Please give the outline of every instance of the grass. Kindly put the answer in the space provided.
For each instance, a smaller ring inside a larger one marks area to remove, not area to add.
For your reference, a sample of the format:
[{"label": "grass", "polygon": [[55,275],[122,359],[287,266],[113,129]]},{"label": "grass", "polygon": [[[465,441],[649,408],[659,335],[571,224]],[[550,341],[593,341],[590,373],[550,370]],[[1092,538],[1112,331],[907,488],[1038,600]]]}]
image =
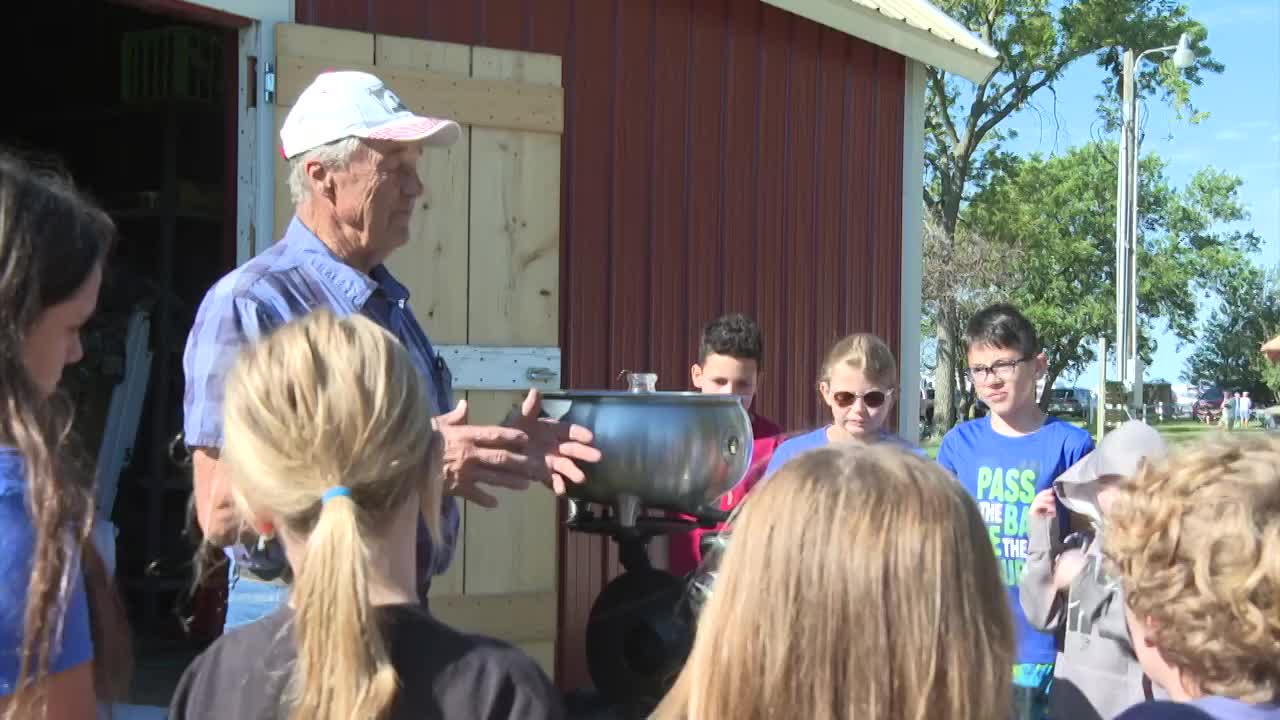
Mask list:
[{"label": "grass", "polygon": [[[1155,425],[1156,429],[1160,432],[1171,445],[1177,445],[1192,441],[1208,433],[1218,431],[1219,427],[1215,425],[1206,425],[1202,423],[1190,420],[1178,420]],[[935,438],[921,444],[930,458],[935,458],[940,444],[940,439]],[[1264,432],[1255,422],[1248,430],[1235,429],[1233,433],[1251,433]],[[1073,424],[1083,427],[1085,422],[1077,420],[1072,420]],[[1093,427],[1087,427],[1091,434],[1097,440]]]}]

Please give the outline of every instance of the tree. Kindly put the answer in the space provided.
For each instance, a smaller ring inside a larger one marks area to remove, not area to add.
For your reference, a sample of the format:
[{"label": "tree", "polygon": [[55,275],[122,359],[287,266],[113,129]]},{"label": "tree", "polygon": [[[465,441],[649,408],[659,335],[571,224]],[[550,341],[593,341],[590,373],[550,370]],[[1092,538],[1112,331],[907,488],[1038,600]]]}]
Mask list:
[{"label": "tree", "polygon": [[[1020,273],[1025,253],[1020,245],[1003,242],[997,243],[968,227],[956,228],[957,242],[949,242],[940,217],[934,212],[926,213],[923,237],[923,251],[924,263],[922,289],[923,310],[927,321],[922,329],[926,335],[935,333],[934,323],[945,323],[954,327],[963,327],[968,318],[987,305],[1007,297],[1009,292],[1021,285]],[[959,344],[953,344],[946,349],[952,354],[947,359],[956,374],[956,387],[966,386],[961,375],[966,364],[965,359],[959,356]],[[973,400],[970,392],[958,405],[963,416]],[[938,343],[930,343],[934,368],[940,361]],[[935,380],[935,419],[938,411]]]},{"label": "tree", "polygon": [[[1023,310],[1035,325],[1049,360],[1042,405],[1047,405],[1055,381],[1064,374],[1077,375],[1096,358],[1094,339],[1103,336],[1114,342],[1116,304],[1114,220],[1116,213],[1114,158],[1118,150],[1113,142],[1095,142],[1046,159],[1038,155],[1012,161],[994,177],[966,209],[964,225],[998,246],[1018,247],[1017,279],[1004,296]],[[1150,154],[1142,160],[1140,177],[1139,278],[1140,353],[1148,363],[1153,353],[1156,318],[1163,323],[1184,343],[1195,339],[1199,295],[1229,291],[1249,266],[1247,257],[1260,242],[1254,234],[1224,227],[1248,218],[1238,195],[1241,180],[1209,168],[1196,173],[1183,189],[1170,186],[1161,159]]]},{"label": "tree", "polygon": [[[940,0],[939,6],[1000,51],[1001,65],[985,80],[972,87],[953,81],[932,67],[927,70],[926,161],[925,205],[940,219],[946,244],[955,244],[963,207],[1011,157],[1002,148],[1008,133],[1000,129],[1001,123],[1043,91],[1053,94],[1055,84],[1071,64],[1092,56],[1107,73],[1099,99],[1099,112],[1113,123],[1121,59],[1125,48],[1144,49],[1172,44],[1184,31],[1194,39],[1197,62],[1182,74],[1152,63],[1143,67],[1137,87],[1142,94],[1153,94],[1181,109],[1189,109],[1190,87],[1201,84],[1201,73],[1222,71],[1205,44],[1206,28],[1189,17],[1187,6],[1168,0],[969,0]],[[951,308],[933,319],[938,350],[935,372],[935,401],[942,412],[937,425],[943,432],[954,423],[952,394],[959,327],[953,320],[960,311]]]},{"label": "tree", "polygon": [[1280,366],[1269,364],[1258,349],[1263,342],[1280,332],[1280,276],[1275,269],[1268,273],[1251,264],[1225,280],[1220,303],[1209,315],[1194,352],[1187,360],[1182,381],[1202,386],[1217,385],[1228,391],[1249,391],[1253,396],[1266,395],[1280,398]]}]

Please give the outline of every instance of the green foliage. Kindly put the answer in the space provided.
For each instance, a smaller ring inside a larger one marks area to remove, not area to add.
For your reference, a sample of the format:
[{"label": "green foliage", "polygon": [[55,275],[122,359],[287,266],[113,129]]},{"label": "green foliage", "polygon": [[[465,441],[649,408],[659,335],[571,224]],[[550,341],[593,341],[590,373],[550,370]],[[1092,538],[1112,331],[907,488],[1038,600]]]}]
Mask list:
[{"label": "green foliage", "polygon": [[[1019,160],[1003,147],[1013,133],[1000,127],[1009,116],[1032,103],[1041,91],[1052,94],[1064,71],[1075,62],[1091,57],[1105,70],[1106,78],[1097,99],[1099,115],[1114,127],[1121,65],[1125,48],[1138,51],[1175,44],[1183,31],[1193,39],[1197,62],[1184,72],[1173,72],[1165,54],[1141,65],[1137,88],[1140,95],[1166,101],[1194,121],[1203,115],[1190,106],[1190,89],[1201,84],[1204,74],[1222,72],[1223,66],[1212,58],[1205,28],[1189,16],[1188,6],[1175,0],[938,0],[936,4],[998,50],[1002,64],[984,81],[975,85],[950,78],[933,68],[927,69],[925,139],[925,203],[943,230],[942,251],[953,254],[963,208],[997,178],[1005,175]],[[943,433],[954,420],[952,399],[958,350],[956,317],[962,312],[945,297],[925,297],[936,334],[935,388],[940,409],[937,429]],[[1054,320],[1052,312],[1044,320]]]},{"label": "green foliage", "polygon": [[[1094,339],[1104,335],[1113,344],[1116,319],[1115,287],[1116,147],[1115,143],[1089,143],[1048,159],[1036,154],[1015,162],[984,189],[965,210],[961,224],[997,246],[1016,250],[1019,261],[1007,270],[1016,281],[1007,288],[1006,297],[1024,310],[1040,332],[1050,363],[1048,387],[1061,374],[1075,375],[1096,358]],[[1238,195],[1240,180],[1211,169],[1198,172],[1181,190],[1172,186],[1165,175],[1164,164],[1156,155],[1143,158],[1140,184],[1139,310],[1142,322],[1141,353],[1148,362],[1154,350],[1153,317],[1162,320],[1182,342],[1196,338],[1197,294],[1222,291],[1248,268],[1247,254],[1258,247],[1256,235],[1224,230],[1223,225],[1248,217]],[[1006,264],[1000,252],[990,252],[990,263]]]},{"label": "green foliage", "polygon": [[1118,127],[1119,88],[1124,50],[1141,51],[1175,44],[1184,31],[1192,39],[1196,62],[1184,71],[1174,69],[1167,53],[1149,57],[1139,68],[1136,87],[1139,95],[1161,99],[1194,121],[1200,116],[1190,105],[1191,88],[1202,84],[1205,73],[1220,73],[1224,66],[1212,58],[1205,27],[1191,18],[1186,5],[1165,0],[1077,0],[1051,3],[1045,0],[943,0],[937,4],[999,50],[1002,64],[987,80],[975,86],[948,78],[936,69],[929,69],[926,147],[929,201],[948,224],[954,221],[970,187],[981,186],[1007,157],[1000,147],[1006,137],[998,127],[1009,115],[1026,106],[1041,89],[1050,92],[1070,64],[1091,56],[1105,72],[1103,87],[1097,97],[1099,112],[1110,128]]},{"label": "green foliage", "polygon": [[1249,265],[1222,279],[1221,302],[1210,314],[1193,353],[1187,360],[1182,377],[1185,382],[1203,385],[1218,385],[1231,390],[1249,391],[1255,395],[1280,396],[1280,368],[1267,362],[1259,350],[1262,343],[1280,333],[1280,277],[1275,270],[1267,273],[1255,266]]}]

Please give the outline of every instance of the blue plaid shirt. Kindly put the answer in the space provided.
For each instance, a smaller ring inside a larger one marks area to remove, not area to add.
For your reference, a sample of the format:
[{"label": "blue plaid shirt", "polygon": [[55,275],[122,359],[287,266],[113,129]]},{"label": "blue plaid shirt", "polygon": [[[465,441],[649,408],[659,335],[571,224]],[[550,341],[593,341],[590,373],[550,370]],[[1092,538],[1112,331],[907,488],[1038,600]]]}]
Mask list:
[{"label": "blue plaid shirt", "polygon": [[[223,440],[223,406],[225,381],[241,346],[318,307],[327,307],[339,315],[361,312],[390,331],[405,345],[422,375],[428,379],[433,414],[453,408],[451,374],[408,307],[409,292],[380,264],[367,275],[343,263],[295,216],[278,243],[222,278],[206,293],[189,334],[183,358],[185,381],[184,404],[184,435],[188,447],[222,448]],[[453,497],[447,496],[442,507],[443,547],[433,548],[424,522],[418,534],[419,581],[424,594],[431,577],[446,571],[451,561],[460,523],[459,509]],[[265,548],[238,546],[227,549],[231,560],[269,578],[278,575],[287,565],[282,547],[271,541]]]}]

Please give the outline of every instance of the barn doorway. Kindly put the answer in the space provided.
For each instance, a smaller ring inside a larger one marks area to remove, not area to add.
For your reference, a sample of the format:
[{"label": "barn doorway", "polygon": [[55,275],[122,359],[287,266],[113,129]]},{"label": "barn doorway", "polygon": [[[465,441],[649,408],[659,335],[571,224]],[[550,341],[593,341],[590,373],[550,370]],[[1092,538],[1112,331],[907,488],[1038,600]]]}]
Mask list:
[{"label": "barn doorway", "polygon": [[193,594],[195,540],[187,530],[191,472],[180,452],[183,392],[182,351],[199,302],[209,285],[236,264],[236,147],[238,31],[188,20],[175,14],[109,2],[30,4],[20,33],[13,33],[0,50],[8,75],[9,112],[0,114],[0,143],[39,163],[63,168],[114,217],[120,234],[104,279],[98,314],[85,332],[86,359],[65,373],[64,385],[76,401],[78,432],[90,457],[98,459],[99,514],[113,524],[116,577],[130,615],[138,660],[133,702],[162,706],[188,659],[217,635],[225,581],[217,571]]}]

